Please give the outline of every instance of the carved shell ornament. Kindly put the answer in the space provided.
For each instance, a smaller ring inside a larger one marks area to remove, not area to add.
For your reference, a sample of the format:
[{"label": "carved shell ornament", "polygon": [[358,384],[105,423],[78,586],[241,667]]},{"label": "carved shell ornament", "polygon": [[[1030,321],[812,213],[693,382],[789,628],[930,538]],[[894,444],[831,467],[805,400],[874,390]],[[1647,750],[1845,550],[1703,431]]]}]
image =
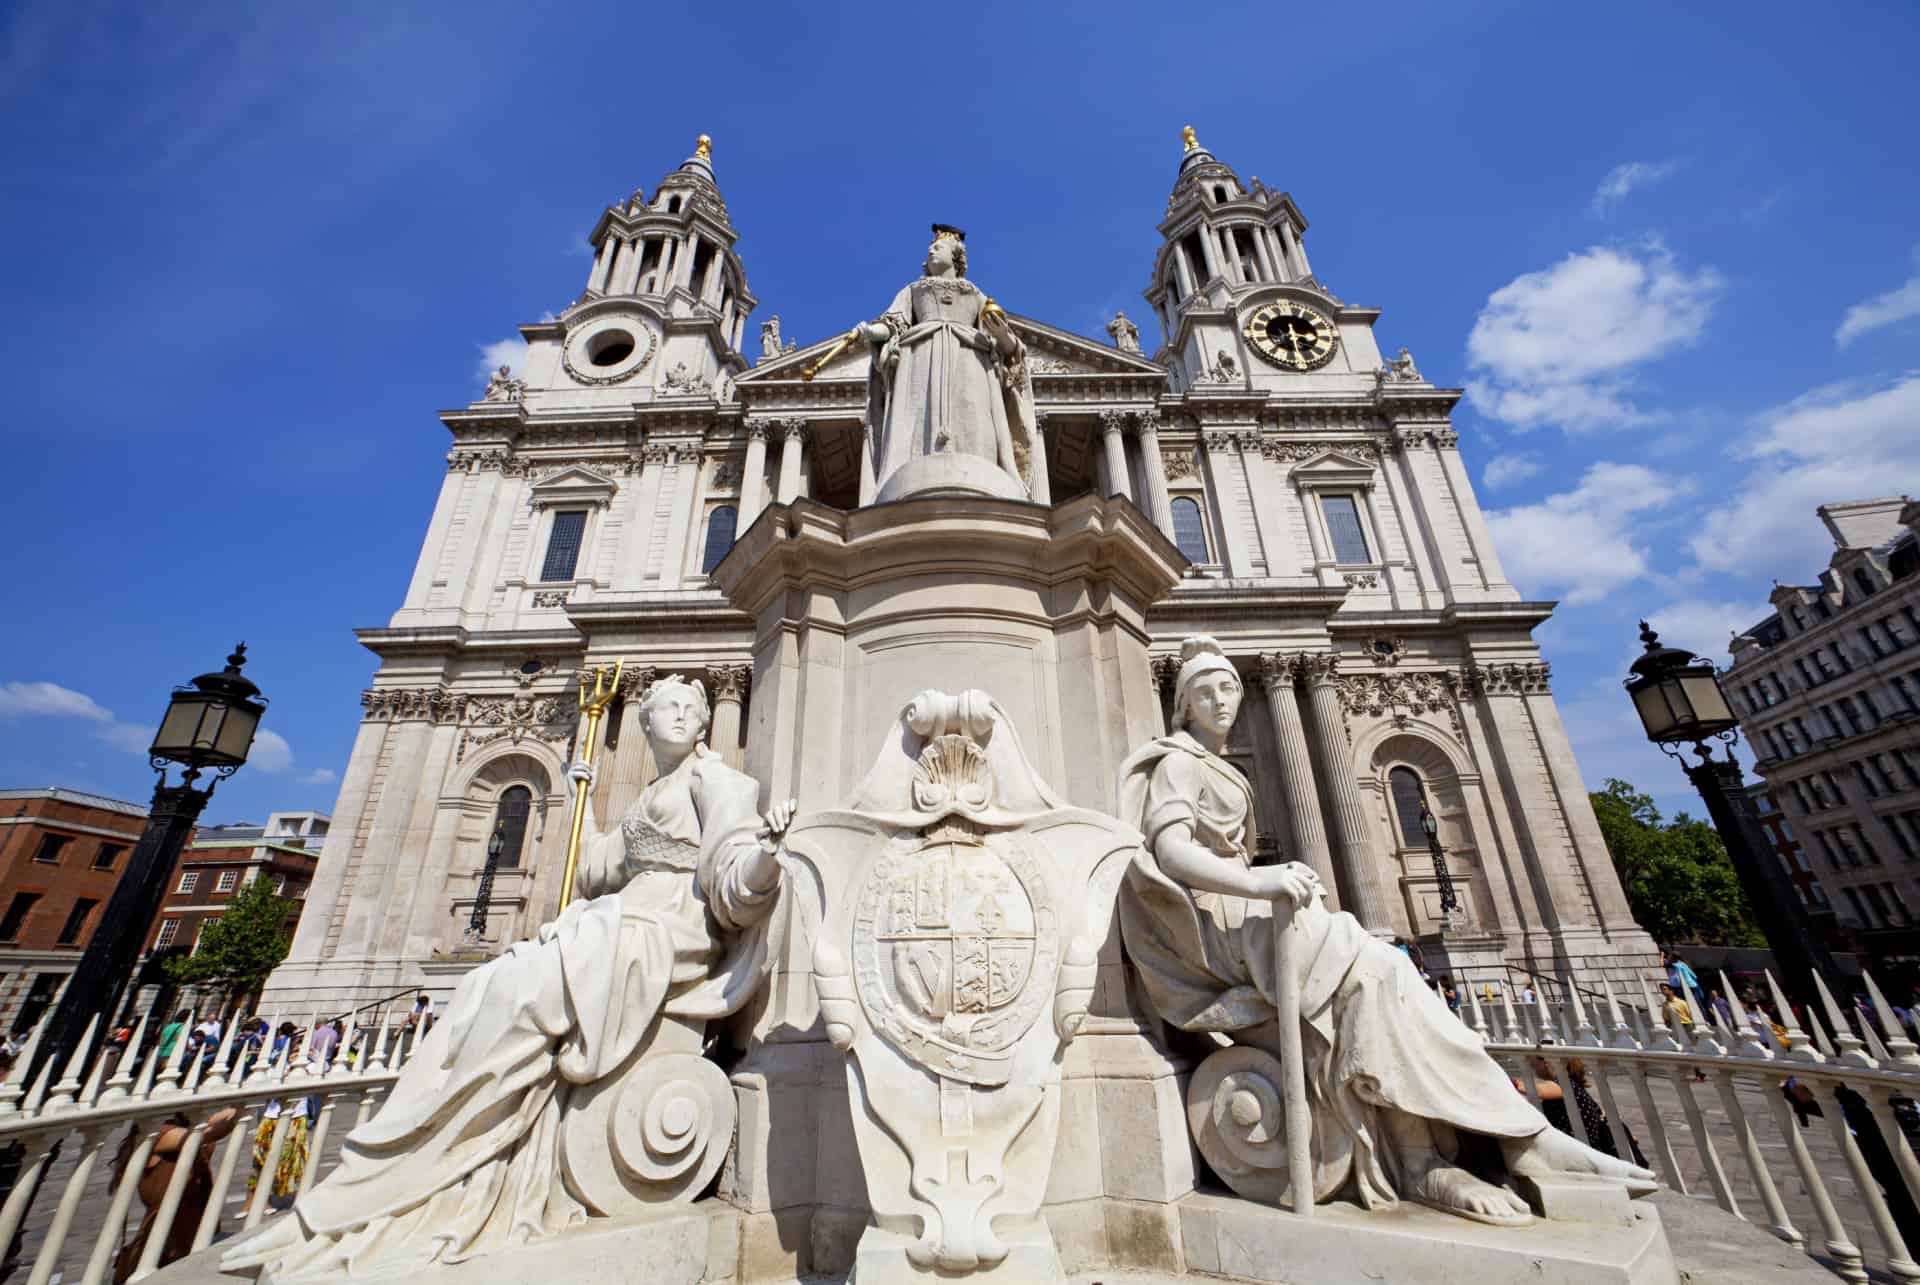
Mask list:
[{"label": "carved shell ornament", "polygon": [[972,739],[960,734],[946,734],[934,738],[923,750],[917,761],[912,788],[915,807],[928,812],[955,810],[965,813],[978,813],[992,802],[992,777],[986,755]]}]

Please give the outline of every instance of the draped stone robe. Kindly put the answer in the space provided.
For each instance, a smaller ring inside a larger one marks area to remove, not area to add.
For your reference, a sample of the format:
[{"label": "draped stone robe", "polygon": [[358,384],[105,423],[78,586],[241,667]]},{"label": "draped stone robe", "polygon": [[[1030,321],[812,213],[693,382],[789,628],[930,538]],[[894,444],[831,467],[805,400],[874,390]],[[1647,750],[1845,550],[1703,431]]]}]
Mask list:
[{"label": "draped stone robe", "polygon": [[[1531,1137],[1547,1125],[1543,1116],[1522,1097],[1472,1033],[1422,981],[1402,951],[1371,936],[1351,914],[1329,911],[1317,896],[1294,913],[1300,934],[1294,953],[1308,1085],[1316,1120],[1316,1150],[1328,1136],[1339,1136],[1339,1152],[1351,1148],[1351,1172],[1362,1204],[1375,1208],[1395,1203],[1393,1155],[1377,1112],[1387,1108],[1492,1137]],[[1151,741],[1122,765],[1121,817],[1136,824],[1147,839],[1129,869],[1120,904],[1124,944],[1160,1017],[1183,1030],[1232,1032],[1275,1020],[1276,938],[1272,903],[1187,888],[1163,872],[1152,849],[1164,830],[1180,821],[1192,824],[1194,840],[1229,861],[1248,866],[1254,842],[1251,788],[1243,775],[1183,731]]]},{"label": "draped stone robe", "polygon": [[1036,499],[1045,503],[1045,476],[1022,345],[1016,336],[1014,354],[1005,358],[967,342],[982,325],[986,296],[966,278],[928,276],[902,289],[879,320],[891,333],[875,358],[870,378],[868,424],[876,484],[882,486],[899,467],[920,456],[947,453],[972,456],[997,466]]},{"label": "draped stone robe", "polygon": [[779,888],[756,893],[744,883],[743,859],[757,847],[757,784],[701,746],[672,772],[647,786],[616,829],[584,846],[575,899],[557,919],[462,979],[448,1010],[404,1068],[381,1110],[346,1138],[337,1169],[298,1200],[293,1214],[228,1253],[223,1268],[268,1265],[275,1281],[398,1274],[433,1261],[457,1261],[489,1249],[555,1234],[592,1213],[566,1185],[564,1118],[570,1089],[607,1077],[649,1038],[662,1014],[691,1021],[724,1016],[744,1005],[765,969],[765,919]]}]

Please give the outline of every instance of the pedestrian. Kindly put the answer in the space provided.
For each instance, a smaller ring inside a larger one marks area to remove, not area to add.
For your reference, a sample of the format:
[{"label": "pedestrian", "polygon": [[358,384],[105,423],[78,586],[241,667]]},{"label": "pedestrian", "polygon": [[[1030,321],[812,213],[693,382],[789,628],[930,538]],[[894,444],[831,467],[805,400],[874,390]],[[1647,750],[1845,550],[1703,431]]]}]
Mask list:
[{"label": "pedestrian", "polygon": [[416,1042],[430,1031],[433,1021],[433,1001],[427,993],[423,992],[418,995],[414,1005],[403,1020],[402,1031],[417,1028]]},{"label": "pedestrian", "polygon": [[182,1009],[175,1014],[172,1020],[161,1028],[158,1046],[159,1055],[163,1060],[171,1057],[191,1016],[190,1010]]},{"label": "pedestrian", "polygon": [[1716,989],[1711,992],[1710,999],[1714,1012],[1719,1016],[1722,1024],[1730,1031],[1733,1027],[1733,1017],[1730,1003],[1723,993]]},{"label": "pedestrian", "polygon": [[[130,1279],[153,1233],[161,1205],[193,1125],[186,1113],[178,1111],[163,1124],[137,1182],[137,1191],[147,1211],[133,1240],[123,1245],[116,1256],[113,1281],[118,1285]],[[230,1107],[214,1113],[206,1123],[202,1144],[197,1152],[157,1262],[162,1267],[189,1254],[214,1186],[209,1157],[215,1145],[227,1136],[238,1118],[238,1108]],[[115,1188],[124,1176],[142,1135],[137,1120],[117,1148],[112,1173]]]},{"label": "pedestrian", "polygon": [[1700,983],[1694,969],[1672,951],[1662,951],[1662,957],[1669,983],[1677,993],[1690,1002],[1698,1002],[1701,998]]},{"label": "pedestrian", "polygon": [[1671,983],[1660,983],[1662,1013],[1669,1024],[1676,1022],[1682,1027],[1689,1029],[1695,1024],[1691,1007]]},{"label": "pedestrian", "polygon": [[342,1036],[342,1024],[337,1018],[334,1022],[319,1025],[313,1032],[309,1046],[309,1056],[323,1071],[331,1066]]},{"label": "pedestrian", "polygon": [[1462,1000],[1459,990],[1452,975],[1447,973],[1441,978],[1442,995],[1450,1010],[1457,1015],[1460,1013]]},{"label": "pedestrian", "polygon": [[1522,986],[1519,998],[1522,1006],[1531,1006],[1536,1003],[1537,994],[1531,982]]},{"label": "pedestrian", "polygon": [[287,1118],[268,1196],[269,1208],[288,1209],[297,1194],[307,1161],[311,1125],[317,1114],[317,1098],[303,1097],[285,1106],[277,1099],[268,1101],[263,1108],[253,1142],[252,1153],[253,1171],[248,1178],[248,1193],[254,1193],[270,1152],[275,1131],[284,1113]]}]

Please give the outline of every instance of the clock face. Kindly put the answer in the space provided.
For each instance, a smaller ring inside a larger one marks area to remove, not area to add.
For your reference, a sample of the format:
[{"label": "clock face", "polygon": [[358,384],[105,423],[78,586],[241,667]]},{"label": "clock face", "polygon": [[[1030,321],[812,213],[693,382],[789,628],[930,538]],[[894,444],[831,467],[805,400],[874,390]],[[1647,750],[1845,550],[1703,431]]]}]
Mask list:
[{"label": "clock face", "polygon": [[1338,346],[1338,329],[1329,318],[1314,308],[1288,299],[1261,307],[1248,320],[1244,332],[1251,347],[1267,361],[1287,369],[1303,371],[1319,368],[1331,359]]}]

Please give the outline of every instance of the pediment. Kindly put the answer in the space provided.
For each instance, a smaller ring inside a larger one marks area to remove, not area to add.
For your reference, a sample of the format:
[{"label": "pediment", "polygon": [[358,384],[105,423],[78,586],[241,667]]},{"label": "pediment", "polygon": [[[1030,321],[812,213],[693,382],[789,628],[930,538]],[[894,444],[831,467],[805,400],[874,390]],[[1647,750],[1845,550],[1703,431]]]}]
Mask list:
[{"label": "pediment", "polygon": [[[1028,349],[1031,373],[1037,377],[1064,375],[1088,377],[1109,376],[1149,376],[1164,380],[1167,371],[1140,354],[1125,353],[1112,346],[1015,314],[1009,314],[1009,321]],[[758,365],[737,377],[736,384],[741,385],[797,378],[802,370],[830,352],[843,336],[844,332]],[[840,352],[819,371],[815,379],[836,380],[865,380],[872,352],[865,344],[855,343]]]},{"label": "pediment", "polygon": [[1296,485],[1319,485],[1360,486],[1371,485],[1375,475],[1374,464],[1356,454],[1336,448],[1323,450],[1294,466],[1290,473],[1290,479]]},{"label": "pediment", "polygon": [[570,465],[541,478],[529,488],[530,501],[538,507],[581,504],[598,505],[609,504],[619,485],[613,478],[583,465]]}]

